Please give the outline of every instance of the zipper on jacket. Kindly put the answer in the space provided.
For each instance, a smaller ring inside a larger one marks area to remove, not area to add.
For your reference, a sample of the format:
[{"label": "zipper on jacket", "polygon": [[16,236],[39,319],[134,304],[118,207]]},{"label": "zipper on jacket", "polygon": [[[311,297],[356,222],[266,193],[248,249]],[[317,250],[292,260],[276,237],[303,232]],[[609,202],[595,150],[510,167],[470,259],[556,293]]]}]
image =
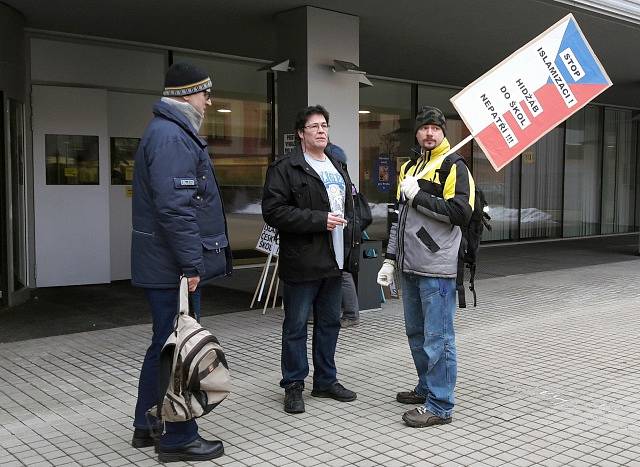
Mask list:
[{"label": "zipper on jacket", "polygon": [[[397,250],[399,251],[400,265],[400,273],[404,268],[404,240],[405,232],[406,220],[410,206],[406,200],[404,206],[403,212],[402,212],[398,222],[398,231],[397,235],[398,239],[398,243]],[[417,164],[413,174],[414,177],[424,168],[431,158],[432,151],[430,150],[427,158],[427,153],[424,154],[425,158],[422,164]],[[405,178],[407,176],[405,170]],[[422,167],[417,167],[420,165]]]}]

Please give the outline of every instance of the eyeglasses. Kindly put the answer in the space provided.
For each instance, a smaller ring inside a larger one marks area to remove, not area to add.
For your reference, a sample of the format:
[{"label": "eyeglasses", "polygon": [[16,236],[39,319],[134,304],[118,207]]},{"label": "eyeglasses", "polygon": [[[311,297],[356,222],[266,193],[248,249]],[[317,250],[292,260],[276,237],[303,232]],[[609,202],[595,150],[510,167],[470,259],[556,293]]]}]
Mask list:
[{"label": "eyeglasses", "polygon": [[205,98],[207,101],[211,99],[212,98],[212,94],[210,90],[207,90],[203,91]]},{"label": "eyeglasses", "polygon": [[304,127],[305,129],[309,129],[314,131],[317,132],[321,128],[325,131],[326,131],[330,128],[329,124],[325,123],[313,123],[315,124],[305,125]]}]

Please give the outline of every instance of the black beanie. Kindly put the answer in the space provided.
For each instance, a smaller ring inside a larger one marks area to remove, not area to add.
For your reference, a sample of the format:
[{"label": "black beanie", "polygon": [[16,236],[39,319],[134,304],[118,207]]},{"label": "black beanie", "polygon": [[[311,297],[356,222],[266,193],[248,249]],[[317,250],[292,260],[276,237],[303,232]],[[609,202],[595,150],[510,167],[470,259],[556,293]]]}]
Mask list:
[{"label": "black beanie", "polygon": [[165,87],[163,92],[163,96],[173,97],[180,96],[184,96],[204,91],[212,87],[212,82],[207,72],[196,66],[185,62],[179,62],[171,65],[167,71],[165,78]]},{"label": "black beanie", "polygon": [[427,106],[422,106],[418,112],[416,117],[414,135],[419,129],[421,127],[428,124],[432,124],[440,127],[446,135],[446,120],[444,115],[441,110],[435,107]]}]

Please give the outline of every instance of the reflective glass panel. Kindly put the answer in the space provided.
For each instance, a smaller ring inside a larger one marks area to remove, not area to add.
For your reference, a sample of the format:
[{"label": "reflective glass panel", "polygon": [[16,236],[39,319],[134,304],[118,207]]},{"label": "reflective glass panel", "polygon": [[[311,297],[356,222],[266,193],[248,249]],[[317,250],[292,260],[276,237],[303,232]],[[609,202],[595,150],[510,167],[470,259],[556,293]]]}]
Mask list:
[{"label": "reflective glass panel", "polygon": [[496,172],[480,147],[474,141],[473,146],[473,172],[474,180],[478,188],[482,190],[486,198],[489,208],[488,212],[491,217],[492,231],[485,230],[482,237],[482,241],[501,240],[514,240],[518,238],[518,230],[520,174],[520,160],[516,159],[506,166],[500,172]]},{"label": "reflective glass panel", "polygon": [[551,131],[536,143],[520,155],[522,180],[521,184],[520,239],[535,238],[555,238],[561,236],[562,206],[563,154],[564,148],[564,127],[560,126]]},{"label": "reflective glass panel", "polygon": [[602,175],[601,136],[602,132],[601,123],[601,108],[593,106],[587,106],[566,121],[565,157],[563,237],[595,235],[600,232],[601,183]]},{"label": "reflective glass panel", "polygon": [[632,121],[632,111],[606,108],[604,114],[604,144],[602,206],[602,234],[629,232],[634,230],[636,155],[636,130],[637,121]]},{"label": "reflective glass panel", "polygon": [[371,79],[374,86],[360,89],[359,137],[360,145],[360,191],[365,195],[372,206],[373,224],[366,230],[370,238],[380,240],[388,238],[387,205],[395,201],[397,175],[401,166],[408,158],[410,148],[414,143],[411,103],[411,84]]},{"label": "reflective glass panel", "polygon": [[111,169],[111,185],[131,185],[133,177],[133,171],[135,154],[137,150],[140,140],[139,138],[134,138],[112,137],[110,141]]},{"label": "reflective glass panel", "polygon": [[45,134],[46,171],[46,185],[99,185],[99,136],[65,135]]},{"label": "reflective glass panel", "polygon": [[268,165],[271,159],[271,107],[268,97],[267,76],[265,72],[258,72],[256,63],[188,55],[174,54],[174,61],[188,61],[208,70],[213,80],[212,105],[208,108],[200,134],[207,140],[217,180],[221,190],[227,217],[229,234],[235,258],[249,257],[259,254],[254,250],[264,223],[261,213],[262,189]]}]

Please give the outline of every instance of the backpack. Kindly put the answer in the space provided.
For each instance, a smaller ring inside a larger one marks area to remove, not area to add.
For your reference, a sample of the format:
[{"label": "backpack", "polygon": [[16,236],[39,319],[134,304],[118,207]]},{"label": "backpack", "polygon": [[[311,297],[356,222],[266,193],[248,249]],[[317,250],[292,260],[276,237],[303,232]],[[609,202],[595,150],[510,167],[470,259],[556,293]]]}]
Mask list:
[{"label": "backpack", "polygon": [[[475,200],[470,222],[465,226],[461,226],[462,236],[458,257],[458,266],[456,282],[456,287],[458,294],[458,303],[460,308],[466,308],[466,301],[464,285],[464,268],[469,269],[469,289],[473,294],[473,306],[476,307],[477,303],[474,281],[477,264],[478,253],[484,227],[491,232],[492,228],[488,221],[492,219],[485,210],[488,205],[485,194],[475,185]],[[453,165],[459,161],[463,161],[466,167],[466,160],[460,155],[455,153],[446,157],[437,171],[441,183],[444,188],[444,182],[448,176]]]},{"label": "backpack", "polygon": [[194,317],[189,315],[188,285],[186,277],[182,277],[180,285],[179,306],[174,328],[164,345],[160,355],[159,374],[159,394],[162,398],[157,405],[148,411],[148,419],[155,416],[158,421],[180,422],[203,416],[212,410],[227,397],[230,391],[230,378],[227,361],[217,338],[199,324]]}]

